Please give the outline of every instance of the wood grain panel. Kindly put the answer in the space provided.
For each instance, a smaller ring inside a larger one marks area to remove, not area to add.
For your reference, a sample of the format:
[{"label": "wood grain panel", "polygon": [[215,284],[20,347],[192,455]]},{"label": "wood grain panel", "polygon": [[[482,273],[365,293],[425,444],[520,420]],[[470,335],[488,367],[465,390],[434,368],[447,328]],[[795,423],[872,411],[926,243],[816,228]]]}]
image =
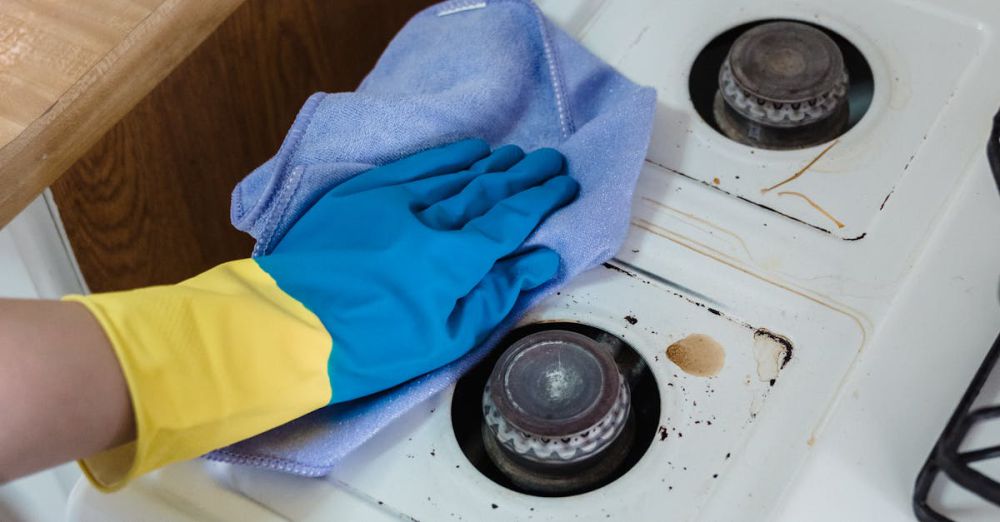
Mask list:
[{"label": "wood grain panel", "polygon": [[243,0],[0,0],[0,62],[3,73],[0,88],[0,119],[4,120],[0,150],[0,226],[5,224],[68,168],[214,30]]},{"label": "wood grain panel", "polygon": [[131,0],[81,0],[77,2],[50,0],[8,0],[0,4],[0,106],[0,147],[7,144],[50,107],[106,54],[118,44],[144,19],[149,16],[162,0],[150,5]]},{"label": "wood grain panel", "polygon": [[248,0],[103,138],[54,184],[53,189],[67,232],[86,280],[94,292],[180,281],[224,261],[248,256],[252,241],[231,227],[228,213],[230,193],[236,182],[275,152],[301,104],[312,92],[352,90],[372,66],[390,39],[414,12],[433,2],[426,0]]}]

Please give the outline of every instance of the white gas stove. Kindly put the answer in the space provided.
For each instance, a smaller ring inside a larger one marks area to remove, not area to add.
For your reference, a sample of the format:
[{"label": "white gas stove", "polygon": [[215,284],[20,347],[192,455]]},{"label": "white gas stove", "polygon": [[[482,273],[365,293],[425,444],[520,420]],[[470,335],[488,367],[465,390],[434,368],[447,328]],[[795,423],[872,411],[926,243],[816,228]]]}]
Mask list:
[{"label": "white gas stove", "polygon": [[[463,400],[463,386],[437,396],[376,437],[327,479],[306,479],[206,462],[181,463],[144,478],[117,495],[101,496],[81,482],[72,498],[72,520],[136,519],[551,520],[826,520],[909,518],[909,488],[920,464],[1000,324],[996,285],[1000,256],[1000,207],[982,153],[992,114],[1000,105],[1000,8],[990,2],[844,1],[704,2],[649,0],[549,0],[539,4],[553,20],[634,81],[659,90],[652,142],[633,202],[631,235],[615,260],[586,274],[535,309],[521,324],[584,324],[610,333],[642,355],[655,382],[659,413],[636,424],[641,456],[621,477],[598,489],[569,497],[543,497],[515,491],[481,473],[482,463],[471,459],[451,407]],[[852,75],[868,87],[853,98],[867,109],[851,116],[850,130],[814,146],[782,151],[746,146],[724,136],[702,103],[704,86],[692,71],[707,45],[734,28],[769,20],[799,20],[838,34]],[[718,371],[700,371],[680,354],[691,336],[717,347],[725,359]]]}]

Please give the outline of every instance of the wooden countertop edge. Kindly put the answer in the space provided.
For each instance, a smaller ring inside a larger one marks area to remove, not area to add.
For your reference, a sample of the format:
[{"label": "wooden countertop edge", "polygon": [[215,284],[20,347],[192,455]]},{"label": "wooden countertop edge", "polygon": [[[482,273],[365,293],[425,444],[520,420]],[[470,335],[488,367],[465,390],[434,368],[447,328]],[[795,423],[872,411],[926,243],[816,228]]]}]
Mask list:
[{"label": "wooden countertop edge", "polygon": [[165,0],[48,109],[19,135],[0,150],[0,227],[5,225],[49,186],[180,63],[232,13],[244,0]]}]

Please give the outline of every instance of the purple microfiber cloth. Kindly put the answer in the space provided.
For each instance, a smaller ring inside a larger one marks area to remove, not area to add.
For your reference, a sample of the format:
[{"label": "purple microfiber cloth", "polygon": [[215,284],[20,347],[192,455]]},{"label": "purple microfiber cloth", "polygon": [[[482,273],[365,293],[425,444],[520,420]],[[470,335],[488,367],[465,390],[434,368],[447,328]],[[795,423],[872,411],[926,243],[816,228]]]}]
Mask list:
[{"label": "purple microfiber cloth", "polygon": [[251,173],[234,190],[231,215],[234,225],[257,239],[254,256],[268,253],[300,215],[325,192],[353,175],[420,150],[469,137],[481,137],[494,146],[513,142],[526,150],[552,146],[566,155],[569,174],[581,183],[579,199],[546,220],[528,240],[527,246],[545,245],[561,254],[563,263],[557,280],[520,298],[511,314],[490,338],[456,362],[374,396],[330,406],[255,437],[208,454],[210,459],[269,468],[307,476],[327,475],[338,462],[402,414],[451,385],[486,354],[528,308],[578,274],[613,257],[627,233],[632,195],[649,140],[656,91],[633,84],[549,22],[529,0],[448,1],[428,8],[412,18],[389,45],[376,66],[354,93],[314,94],[303,106],[277,155]]}]

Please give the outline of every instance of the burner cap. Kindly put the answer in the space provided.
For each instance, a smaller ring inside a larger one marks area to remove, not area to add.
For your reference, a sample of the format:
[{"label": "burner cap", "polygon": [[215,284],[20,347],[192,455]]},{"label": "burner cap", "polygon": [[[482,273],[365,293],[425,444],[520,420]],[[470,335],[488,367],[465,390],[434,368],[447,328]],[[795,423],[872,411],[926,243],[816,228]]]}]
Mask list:
[{"label": "burner cap", "polygon": [[757,26],[740,36],[732,46],[728,61],[737,84],[753,96],[778,103],[792,103],[808,101],[832,91],[842,79],[845,71],[843,56],[835,42],[823,32],[806,24],[791,22],[772,22]]},{"label": "burner cap", "polygon": [[495,367],[489,383],[491,398],[498,412],[508,423],[521,430],[538,436],[559,437],[583,431],[595,425],[609,413],[618,398],[622,381],[612,356],[593,339],[577,333],[563,330],[549,330],[530,335],[520,340],[505,352]]},{"label": "burner cap", "polygon": [[[646,395],[639,397],[639,410],[645,412],[649,397],[658,398],[652,376],[641,357],[617,337],[598,329],[581,325],[565,325],[569,328],[581,328],[582,333],[560,329],[560,325],[548,324],[543,330],[517,338],[497,359],[482,390],[479,432],[481,443],[473,450],[477,456],[485,454],[501,477],[523,492],[548,496],[563,496],[585,492],[608,483],[619,476],[636,462],[627,460],[636,446],[637,423],[630,387],[630,382],[639,382]],[[655,423],[660,411],[656,401],[656,410],[645,422]],[[650,438],[655,428],[649,425]]]},{"label": "burner cap", "polygon": [[724,134],[741,143],[775,149],[804,147],[828,141],[841,134],[848,124],[848,75],[843,56],[836,42],[822,31],[807,24],[794,22],[769,22],[757,26],[742,34],[733,44],[719,71],[719,87],[713,109],[716,120]]}]

